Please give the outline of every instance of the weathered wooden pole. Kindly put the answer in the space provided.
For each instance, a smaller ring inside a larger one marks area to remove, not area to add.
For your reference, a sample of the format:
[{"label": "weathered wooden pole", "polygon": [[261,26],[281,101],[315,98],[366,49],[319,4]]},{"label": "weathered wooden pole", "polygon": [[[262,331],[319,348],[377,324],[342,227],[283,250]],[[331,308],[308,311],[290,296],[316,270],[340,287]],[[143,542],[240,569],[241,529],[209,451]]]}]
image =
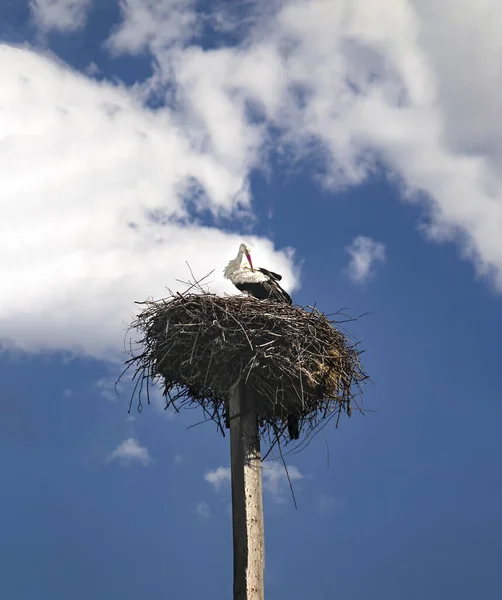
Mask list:
[{"label": "weathered wooden pole", "polygon": [[261,461],[258,419],[254,392],[242,382],[234,388],[230,398],[229,406],[231,460],[232,513],[233,527],[234,579],[234,600],[264,600],[264,532]]}]

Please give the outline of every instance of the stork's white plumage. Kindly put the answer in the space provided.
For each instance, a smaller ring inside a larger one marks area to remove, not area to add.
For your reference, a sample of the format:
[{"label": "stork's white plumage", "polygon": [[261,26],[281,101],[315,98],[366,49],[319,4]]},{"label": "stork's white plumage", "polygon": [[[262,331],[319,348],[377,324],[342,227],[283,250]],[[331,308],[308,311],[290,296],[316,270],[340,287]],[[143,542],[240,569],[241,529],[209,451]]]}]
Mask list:
[{"label": "stork's white plumage", "polygon": [[283,278],[279,274],[269,271],[263,268],[254,268],[251,258],[250,250],[245,244],[241,244],[236,258],[230,261],[224,271],[224,277],[230,280],[239,290],[248,294],[258,299],[265,299],[292,304],[292,299],[278,283]]}]

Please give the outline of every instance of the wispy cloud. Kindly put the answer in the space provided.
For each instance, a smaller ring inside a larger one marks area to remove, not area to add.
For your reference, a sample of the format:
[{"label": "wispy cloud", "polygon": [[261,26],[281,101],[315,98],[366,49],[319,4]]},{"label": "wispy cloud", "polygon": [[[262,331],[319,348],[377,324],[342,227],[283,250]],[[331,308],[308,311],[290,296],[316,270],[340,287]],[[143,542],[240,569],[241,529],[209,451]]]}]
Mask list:
[{"label": "wispy cloud", "polygon": [[85,71],[87,75],[91,77],[99,75],[101,72],[100,68],[99,68],[95,62],[91,62],[86,68]]},{"label": "wispy cloud", "polygon": [[231,469],[228,467],[219,466],[216,470],[205,472],[204,478],[207,482],[211,484],[216,491],[218,491],[229,484],[231,477]]},{"label": "wispy cloud", "polygon": [[[262,465],[263,489],[275,503],[285,503],[285,494],[289,489],[288,474],[291,481],[294,482],[304,478],[297,467],[293,465],[287,466],[288,475],[283,466],[277,463],[271,462]],[[214,490],[218,492],[229,487],[231,476],[231,470],[229,467],[219,466],[215,470],[206,472],[204,476],[205,480],[212,485]]]},{"label": "wispy cloud", "polygon": [[357,236],[346,249],[350,256],[350,260],[348,268],[349,275],[353,282],[359,284],[364,283],[374,276],[376,263],[383,263],[386,259],[386,254],[385,245],[368,237],[362,236]]},{"label": "wispy cloud", "polygon": [[40,28],[45,31],[56,30],[70,32],[81,28],[86,24],[87,16],[93,0],[30,0],[30,7],[35,21]]},{"label": "wispy cloud", "polygon": [[212,513],[209,506],[206,502],[202,501],[197,504],[195,510],[196,514],[200,516],[202,518],[206,520],[211,518],[212,517]]},{"label": "wispy cloud", "polygon": [[117,448],[108,456],[107,461],[110,462],[116,460],[120,461],[123,464],[130,464],[134,462],[138,462],[145,466],[152,462],[147,448],[140,445],[138,441],[134,438],[129,438],[117,446]]},{"label": "wispy cloud", "polygon": [[[502,6],[497,0],[486,0],[482,12],[472,0],[457,0],[453,17],[448,2],[385,2],[385,10],[377,9],[374,0],[360,0],[348,14],[341,3],[318,0],[306,2],[270,2],[268,11],[260,5],[249,27],[241,27],[241,44],[206,50],[197,44],[196,10],[194,2],[126,0],[121,26],[112,34],[110,43],[118,53],[148,50],[155,61],[155,74],[144,86],[168,97],[176,80],[176,98],[182,98],[182,117],[195,144],[204,140],[219,159],[247,179],[252,169],[263,163],[271,125],[282,132],[279,146],[287,146],[296,161],[312,153],[314,139],[324,162],[321,183],[332,190],[359,184],[372,177],[378,164],[384,163],[388,173],[399,181],[402,198],[422,202],[427,212],[427,230],[435,240],[456,240],[481,274],[492,275],[502,290],[502,180],[500,130],[492,124],[502,122],[502,107],[492,100],[502,81],[502,59],[498,50],[498,31],[491,25],[502,18]],[[257,125],[246,109],[248,102],[258,107],[266,125]],[[477,48],[477,62],[486,69],[465,69],[471,47]],[[232,8],[219,10],[217,22],[232,24]],[[464,44],[468,34],[473,44]],[[450,34],[445,41],[445,26]]]},{"label": "wispy cloud", "polygon": [[95,385],[99,392],[100,396],[110,401],[115,401],[118,399],[119,389],[116,385],[116,377],[104,377],[96,381]]},{"label": "wispy cloud", "polygon": [[108,48],[114,53],[127,52],[135,54],[150,48],[157,50],[165,49],[172,45],[179,46],[196,33],[197,16],[195,12],[195,0],[151,0],[147,2],[143,0],[122,0],[120,4],[123,19],[119,27],[114,30],[108,41]]},{"label": "wispy cloud", "polygon": [[265,491],[269,493],[273,502],[280,504],[286,502],[286,493],[289,489],[288,475],[292,484],[296,481],[303,479],[304,477],[296,466],[292,465],[287,465],[287,472],[283,465],[276,462],[272,462],[263,464],[263,487]]},{"label": "wispy cloud", "polygon": [[178,413],[172,406],[166,407],[166,396],[164,396],[160,386],[158,383],[150,386],[149,389],[149,395],[150,401],[154,408],[165,418],[170,421],[176,418]]},{"label": "wispy cloud", "polygon": [[186,461],[186,459],[183,455],[177,454],[176,454],[173,459],[174,464],[178,466],[182,464]]}]

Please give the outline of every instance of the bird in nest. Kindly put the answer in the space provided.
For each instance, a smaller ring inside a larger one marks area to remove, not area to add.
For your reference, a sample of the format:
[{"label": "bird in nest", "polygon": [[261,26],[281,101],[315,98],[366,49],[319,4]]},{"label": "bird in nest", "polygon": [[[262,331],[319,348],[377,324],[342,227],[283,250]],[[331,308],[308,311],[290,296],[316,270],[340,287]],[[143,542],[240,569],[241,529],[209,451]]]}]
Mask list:
[{"label": "bird in nest", "polygon": [[250,248],[245,244],[240,244],[237,256],[229,262],[224,271],[224,277],[228,279],[242,292],[261,300],[263,299],[292,304],[292,300],[288,293],[282,288],[278,282],[282,279],[281,275],[263,268],[255,268],[252,262]]},{"label": "bird in nest", "polygon": [[[278,282],[282,279],[281,275],[263,268],[255,268],[252,262],[250,248],[245,244],[240,244],[237,256],[229,262],[224,271],[224,277],[230,280],[238,290],[247,294],[260,300],[267,300],[292,304],[292,300],[289,294],[282,288]],[[291,439],[299,439],[299,418],[295,415],[287,415],[287,426],[289,435]]]}]

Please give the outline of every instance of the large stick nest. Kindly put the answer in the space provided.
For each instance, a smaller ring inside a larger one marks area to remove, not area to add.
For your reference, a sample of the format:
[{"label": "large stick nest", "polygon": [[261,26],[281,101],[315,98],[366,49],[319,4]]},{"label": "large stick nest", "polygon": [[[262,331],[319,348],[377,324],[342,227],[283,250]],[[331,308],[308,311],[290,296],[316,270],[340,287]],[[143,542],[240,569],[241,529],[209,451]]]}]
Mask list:
[{"label": "large stick nest", "polygon": [[167,407],[171,405],[177,410],[183,406],[201,405],[207,417],[216,421],[223,433],[229,392],[242,381],[253,390],[257,399],[262,435],[268,433],[275,442],[284,436],[288,415],[298,417],[300,429],[309,434],[329,417],[350,414],[361,384],[367,378],[361,367],[357,348],[339,328],[340,321],[331,320],[313,307],[303,308],[241,295],[224,297],[207,293],[194,293],[189,289],[185,294],[173,293],[165,299],[140,303],[142,309],[131,326],[140,333],[141,338],[126,365],[134,368],[136,385],[131,402],[137,397],[138,409],[142,409],[142,398],[149,397],[150,383],[161,380]]}]

